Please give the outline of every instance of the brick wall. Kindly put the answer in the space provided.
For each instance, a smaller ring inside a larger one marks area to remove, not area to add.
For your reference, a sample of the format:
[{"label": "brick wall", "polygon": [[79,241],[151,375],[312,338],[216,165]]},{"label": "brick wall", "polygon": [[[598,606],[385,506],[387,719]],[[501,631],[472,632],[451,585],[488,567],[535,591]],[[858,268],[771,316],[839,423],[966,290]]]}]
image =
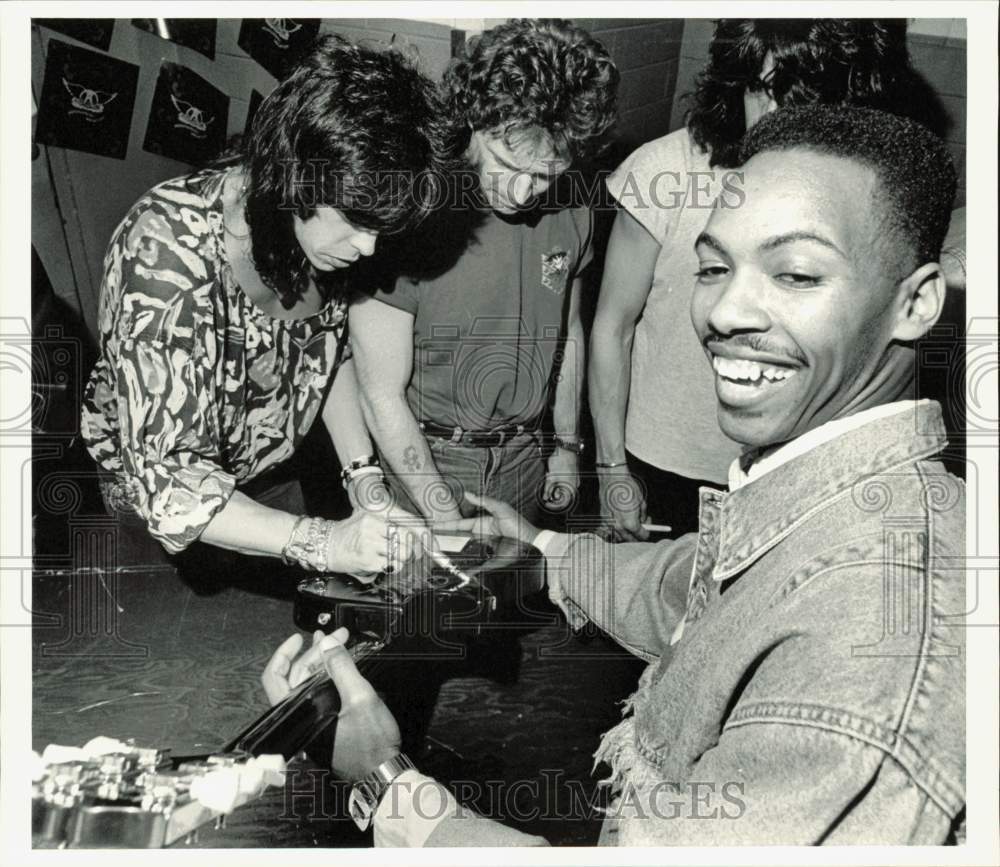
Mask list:
[{"label": "brick wall", "polygon": [[627,153],[640,144],[669,132],[685,24],[682,19],[579,19],[573,22],[586,29],[606,46],[619,69],[620,74],[618,138],[621,152]]},{"label": "brick wall", "polygon": [[908,40],[909,49],[914,66],[931,86],[941,101],[949,119],[950,125],[945,137],[959,175],[959,184],[956,207],[965,206],[966,190],[966,151],[967,49],[964,37],[935,35],[928,33],[910,33]]},{"label": "brick wall", "polygon": [[[914,66],[936,92],[948,116],[950,124],[946,139],[959,173],[958,207],[965,205],[966,77],[966,55],[965,22],[960,19],[911,19],[908,38],[908,44]],[[673,130],[682,127],[687,104],[684,96],[693,90],[696,76],[707,61],[709,44],[713,33],[713,21],[709,19],[688,19],[685,23],[669,129]]]},{"label": "brick wall", "polygon": [[329,18],[322,21],[320,33],[334,32],[354,42],[381,42],[407,46],[414,54],[422,71],[435,80],[440,78],[451,57],[451,35],[453,28],[442,23],[386,18],[344,19]]}]

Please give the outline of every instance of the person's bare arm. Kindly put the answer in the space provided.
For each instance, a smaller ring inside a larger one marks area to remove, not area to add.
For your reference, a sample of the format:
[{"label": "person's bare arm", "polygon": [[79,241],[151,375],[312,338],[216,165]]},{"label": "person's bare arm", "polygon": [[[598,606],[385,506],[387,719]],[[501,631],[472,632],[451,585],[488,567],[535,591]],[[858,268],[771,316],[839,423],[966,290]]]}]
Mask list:
[{"label": "person's bare arm", "polygon": [[285,545],[299,516],[261,504],[239,491],[234,491],[224,508],[215,514],[200,537],[202,541],[218,547],[248,555],[271,556],[280,556]]},{"label": "person's bare arm", "polygon": [[[201,540],[215,546],[249,555],[280,557],[300,516],[263,505],[239,491],[234,491],[225,506],[214,515],[202,533]],[[364,574],[381,572],[387,565],[389,557],[386,516],[357,511],[347,519],[335,522],[328,539],[326,554],[326,569],[332,571]],[[418,528],[404,528],[400,532],[401,553],[407,558],[416,552]]]},{"label": "person's bare arm", "polygon": [[460,517],[460,510],[447,490],[435,465],[430,450],[406,399],[406,389],[412,374],[413,356],[413,315],[375,299],[367,298],[351,304],[349,318],[361,407],[369,429],[392,472],[401,480],[412,500],[426,517],[433,520],[448,520]]},{"label": "person's bare arm", "polygon": [[[556,382],[553,404],[553,422],[556,435],[569,440],[576,440],[579,435],[579,414],[584,376],[585,350],[585,338],[580,312],[580,302],[582,290],[582,279],[577,277],[572,282],[568,304],[566,334],[562,357]],[[544,492],[546,501],[550,501],[555,506],[567,505],[579,485],[578,457],[576,453],[557,447],[549,458]]]},{"label": "person's bare arm", "polygon": [[[351,357],[339,367],[325,401],[322,413],[323,422],[329,433],[341,466],[348,467],[352,461],[363,459],[371,455],[374,449],[362,411],[354,361]],[[381,472],[366,472],[354,476],[347,484],[348,496],[353,507],[381,511],[390,501]]]},{"label": "person's bare arm", "polygon": [[329,433],[339,460],[345,466],[352,461],[372,454],[373,447],[363,415],[361,405],[354,361],[352,357],[340,365],[323,405],[322,420]]},{"label": "person's bare arm", "polygon": [[[589,380],[589,396],[595,431],[597,463],[623,463],[625,459],[625,420],[631,380],[631,355],[636,322],[641,315],[651,288],[655,264],[662,246],[637,219],[623,209],[618,212],[610,237],[590,345]],[[612,470],[599,470],[602,514],[611,520],[616,530],[627,539],[645,538],[641,523],[645,510],[645,499],[623,464]]]}]

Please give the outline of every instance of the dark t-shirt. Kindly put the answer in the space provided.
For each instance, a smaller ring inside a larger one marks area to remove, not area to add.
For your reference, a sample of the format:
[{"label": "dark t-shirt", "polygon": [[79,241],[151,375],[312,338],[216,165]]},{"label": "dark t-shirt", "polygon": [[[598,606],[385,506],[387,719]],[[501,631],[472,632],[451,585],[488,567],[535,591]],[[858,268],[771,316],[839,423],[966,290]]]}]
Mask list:
[{"label": "dark t-shirt", "polygon": [[591,259],[592,214],[588,208],[578,207],[538,213],[525,222],[506,221],[489,211],[472,232],[469,243],[451,266],[437,274],[398,278],[392,291],[377,291],[376,299],[414,315],[414,366],[406,397],[417,420],[469,430],[486,430],[513,424],[535,425],[546,407],[557,349],[564,331],[570,287]]}]

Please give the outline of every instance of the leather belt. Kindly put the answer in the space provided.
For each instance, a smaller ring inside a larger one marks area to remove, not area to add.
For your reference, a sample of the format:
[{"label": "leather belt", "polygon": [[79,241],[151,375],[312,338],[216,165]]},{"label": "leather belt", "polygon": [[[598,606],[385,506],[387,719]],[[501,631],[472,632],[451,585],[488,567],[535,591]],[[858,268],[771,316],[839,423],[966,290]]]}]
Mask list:
[{"label": "leather belt", "polygon": [[515,437],[527,433],[538,436],[537,425],[512,425],[494,429],[489,431],[469,431],[457,426],[453,427],[442,426],[428,421],[420,421],[419,426],[426,435],[445,439],[453,444],[487,448],[492,447],[501,447],[507,442]]}]

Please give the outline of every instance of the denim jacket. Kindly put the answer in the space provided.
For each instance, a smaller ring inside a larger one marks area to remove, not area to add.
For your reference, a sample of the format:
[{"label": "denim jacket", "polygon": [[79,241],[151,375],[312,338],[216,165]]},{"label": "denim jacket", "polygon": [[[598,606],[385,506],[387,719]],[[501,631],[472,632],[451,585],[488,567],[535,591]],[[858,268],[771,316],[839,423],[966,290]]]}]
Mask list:
[{"label": "denim jacket", "polygon": [[[625,845],[866,844],[944,844],[964,815],[965,669],[964,484],[930,459],[946,445],[939,405],[925,401],[902,413],[877,419],[799,456],[732,493],[702,489],[699,532],[671,542],[609,545],[591,535],[561,536],[546,552],[550,589],[573,620],[581,613],[649,663],[619,725],[606,734],[595,757],[610,766],[614,799],[605,822],[601,843]],[[426,845],[511,843],[510,828],[493,841],[489,821],[443,821],[430,835]],[[521,844],[537,844],[538,839],[519,834]]]}]

